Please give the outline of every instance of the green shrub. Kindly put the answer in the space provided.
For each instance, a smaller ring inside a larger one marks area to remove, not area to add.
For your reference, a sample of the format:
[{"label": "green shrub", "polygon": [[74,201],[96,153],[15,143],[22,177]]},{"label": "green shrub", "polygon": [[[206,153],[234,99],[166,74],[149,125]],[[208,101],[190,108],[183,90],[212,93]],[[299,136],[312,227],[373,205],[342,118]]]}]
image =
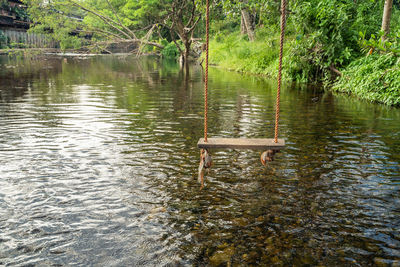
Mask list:
[{"label": "green shrub", "polygon": [[358,34],[361,30],[368,37],[380,28],[382,12],[382,1],[325,0],[310,0],[308,1],[297,1],[292,8],[297,11],[291,17],[293,25],[296,29],[297,35],[294,48],[291,52],[294,61],[297,65],[295,69],[291,70],[297,76],[303,77],[310,81],[318,80],[329,75],[328,67],[333,66],[338,68],[347,65],[353,60],[361,56],[361,50],[358,43]]},{"label": "green shrub", "polygon": [[25,43],[21,42],[12,42],[9,44],[10,48],[27,48],[27,45]]},{"label": "green shrub", "polygon": [[170,42],[172,43],[167,44],[161,52],[162,56],[169,59],[173,59],[178,57],[180,53],[174,42]]},{"label": "green shrub", "polygon": [[385,53],[391,53],[399,55],[400,53],[400,30],[398,30],[398,31],[389,35],[383,42],[382,38],[383,34],[384,36],[384,31],[380,31],[378,35],[376,37],[373,33],[370,37],[370,39],[366,39],[365,37],[365,33],[361,32],[360,31],[360,36],[359,43],[363,52],[366,53],[376,52]]},{"label": "green shrub", "polygon": [[382,54],[384,55],[374,54],[367,57],[363,57],[353,62],[343,71],[343,75],[332,88],[336,91],[348,93],[367,100],[374,101],[390,105],[400,105],[400,58],[392,54]]}]

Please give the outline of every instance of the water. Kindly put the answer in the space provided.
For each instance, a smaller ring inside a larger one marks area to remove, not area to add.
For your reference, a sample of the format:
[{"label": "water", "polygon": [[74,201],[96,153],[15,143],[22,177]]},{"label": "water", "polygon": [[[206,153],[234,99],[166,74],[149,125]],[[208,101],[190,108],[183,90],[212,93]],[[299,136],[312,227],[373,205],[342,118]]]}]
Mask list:
[{"label": "water", "polygon": [[[200,191],[196,180],[199,155],[196,143],[203,133],[203,88],[201,67],[191,66],[189,75],[180,71],[176,64],[151,58],[113,57],[69,58],[54,57],[22,61],[0,58],[0,265],[12,266],[59,265],[139,266],[214,265],[323,265],[331,266],[400,265],[400,110],[363,102],[344,96],[337,96],[294,85],[286,85],[282,92],[280,136],[286,139],[287,147],[267,168],[259,162],[260,151],[213,150],[214,165],[206,178],[206,187]],[[214,68],[210,72],[210,87],[209,128],[210,136],[233,137],[272,137],[274,125],[275,82],[257,77],[248,77]]]}]

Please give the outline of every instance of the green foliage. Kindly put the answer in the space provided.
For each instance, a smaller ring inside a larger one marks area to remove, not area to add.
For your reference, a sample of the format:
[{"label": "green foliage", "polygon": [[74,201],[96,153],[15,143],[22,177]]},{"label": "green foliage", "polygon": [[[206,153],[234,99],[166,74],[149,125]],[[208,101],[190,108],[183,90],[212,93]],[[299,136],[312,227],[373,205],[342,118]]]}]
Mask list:
[{"label": "green foliage", "polygon": [[395,34],[387,37],[387,40],[383,41],[381,37],[385,34],[381,31],[379,33],[376,37],[373,33],[370,38],[371,39],[366,39],[365,37],[365,33],[360,32],[360,36],[359,43],[361,47],[363,52],[365,53],[374,51],[384,53],[389,53],[400,54],[400,30]]},{"label": "green foliage", "polygon": [[123,22],[128,26],[132,26],[145,27],[152,24],[156,23],[160,17],[162,17],[167,14],[167,8],[166,8],[171,1],[147,0],[142,0],[134,1],[125,1],[124,5],[121,8],[121,12],[124,16]]},{"label": "green foliage", "polygon": [[3,31],[0,30],[0,49],[3,48],[7,48],[7,38],[4,34]]},{"label": "green foliage", "polygon": [[[340,67],[345,66],[353,60],[361,55],[358,43],[358,33],[362,31],[369,35],[376,31],[380,26],[382,11],[382,6],[380,1],[366,0],[362,1],[344,0],[311,0],[307,1],[295,1],[293,8],[295,12],[292,18],[293,25],[297,34],[295,49],[291,51],[295,59],[300,66],[311,65],[312,67],[305,68],[301,76],[313,81],[324,76],[329,75],[328,68],[332,66]],[[299,74],[296,69],[291,72]]]},{"label": "green foliage", "polygon": [[[290,59],[291,64],[287,64],[285,71],[292,80],[303,81],[313,81],[330,78],[330,67],[340,68],[346,66],[352,61],[364,54],[359,44],[359,32],[363,32],[368,38],[379,30],[382,18],[383,2],[376,0],[298,0],[289,2],[290,11],[286,28],[287,36],[295,36],[295,38],[286,38],[286,45],[291,49],[286,49],[285,58]],[[231,25],[235,25],[236,32],[240,23],[240,12],[244,7],[257,16],[259,25],[256,29],[257,38],[267,40],[279,34],[279,15],[280,1],[270,0],[256,1],[224,0],[220,2],[226,17]],[[229,28],[219,21],[212,24],[216,26],[216,40],[221,42],[224,36],[228,35]],[[398,21],[400,17],[397,10],[393,10],[393,22]],[[267,64],[256,64],[261,67]],[[236,18],[236,24],[233,23],[234,18]]]},{"label": "green foliage", "polygon": [[[289,11],[286,32],[283,63],[283,78],[303,82],[322,81],[329,81],[333,78],[331,68],[344,69],[346,74],[339,82],[335,90],[355,93],[357,96],[390,104],[398,103],[399,71],[396,57],[399,53],[400,21],[400,11],[397,6],[400,2],[394,2],[391,25],[391,34],[385,42],[381,41],[379,31],[381,27],[383,8],[383,0],[298,0],[289,2]],[[223,67],[238,71],[260,74],[267,74],[275,77],[278,69],[279,33],[279,1],[256,1],[224,0],[221,3],[224,12],[219,21],[213,23],[214,39],[211,43],[210,61]],[[253,12],[257,13],[258,23],[255,42],[249,42],[245,37],[241,37],[238,32],[240,23],[240,11],[243,7]],[[372,48],[375,52],[372,57],[365,58],[366,53]],[[372,73],[368,76],[366,69]]]},{"label": "green foliage", "polygon": [[78,18],[84,16],[83,12],[70,4],[69,5],[67,0],[53,1],[48,4],[44,5],[41,0],[27,0],[29,14],[33,23],[29,31],[37,33],[45,34],[54,40],[59,41],[61,49],[67,49],[72,48],[76,49],[81,47],[82,41],[75,33],[83,28],[81,20]]},{"label": "green foliage", "polygon": [[271,36],[267,39],[263,38],[250,43],[243,37],[242,37],[237,33],[233,33],[224,37],[220,36],[217,38],[212,40],[210,44],[210,63],[219,65],[225,68],[237,71],[253,73],[257,74],[276,75],[277,71],[277,61],[279,53],[279,46],[278,35]]},{"label": "green foliage", "polygon": [[172,43],[167,43],[166,45],[163,43],[165,47],[164,48],[161,52],[162,56],[165,58],[170,59],[174,59],[178,58],[179,54],[180,54],[178,49],[175,44],[176,43],[170,42]]},{"label": "green foliage", "polygon": [[216,38],[223,37],[237,30],[240,24],[234,19],[228,17],[220,20],[215,20],[211,25],[210,34]]},{"label": "green foliage", "polygon": [[11,11],[11,8],[7,0],[1,0],[0,3],[0,9],[7,10],[7,11]]},{"label": "green foliage", "polygon": [[11,11],[16,14],[16,19],[22,21],[29,21],[29,16],[27,12],[24,8],[21,8],[17,6],[11,8]]},{"label": "green foliage", "polygon": [[400,58],[390,53],[381,55],[374,54],[367,57],[363,57],[351,63],[347,69],[343,72],[343,76],[339,80],[332,88],[336,91],[352,94],[360,98],[372,101],[376,101],[390,105],[400,105]]},{"label": "green foliage", "polygon": [[10,48],[27,48],[27,45],[26,44],[22,42],[18,42],[18,43],[16,42],[12,42],[9,44]]},{"label": "green foliage", "polygon": [[[185,48],[190,46],[191,37],[197,37],[194,31],[201,16],[199,10],[203,7],[202,0],[189,1],[173,0],[87,0],[83,1],[73,0],[57,0],[46,2],[39,0],[26,0],[33,24],[31,31],[51,35],[54,39],[59,41],[62,48],[76,47],[80,44],[91,43],[102,41],[109,44],[109,41],[118,42],[130,40],[136,43],[140,43],[140,51],[153,51],[160,48],[147,48],[146,45],[153,46],[160,39],[166,39],[171,42],[174,38],[186,42]],[[173,49],[167,52],[173,54]],[[136,41],[142,38],[142,42]]]},{"label": "green foliage", "polygon": [[60,47],[62,50],[71,49],[78,49],[82,47],[82,39],[76,36],[61,35],[63,36],[60,38],[59,39],[60,43]]},{"label": "green foliage", "polygon": [[247,1],[239,0],[221,0],[219,3],[228,18],[234,18],[240,17],[240,13],[242,9],[246,9],[252,12],[258,14],[258,19],[264,23],[270,24],[273,23],[277,23],[279,18],[279,14],[280,0],[245,0]]}]

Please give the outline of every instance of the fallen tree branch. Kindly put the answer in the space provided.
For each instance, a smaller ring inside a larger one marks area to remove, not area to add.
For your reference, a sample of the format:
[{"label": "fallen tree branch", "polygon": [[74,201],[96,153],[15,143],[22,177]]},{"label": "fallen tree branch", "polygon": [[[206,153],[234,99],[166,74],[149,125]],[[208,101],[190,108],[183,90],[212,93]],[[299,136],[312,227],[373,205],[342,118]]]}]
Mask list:
[{"label": "fallen tree branch", "polygon": [[86,33],[95,33],[100,34],[107,37],[114,36],[116,39],[113,40],[123,40],[120,36],[114,33],[100,29],[89,28],[88,30],[81,30],[77,29],[76,31]]},{"label": "fallen tree branch", "polygon": [[154,42],[144,41],[140,39],[130,39],[132,40],[125,39],[121,39],[119,40],[114,40],[98,42],[98,44],[107,44],[124,43],[139,43],[154,46],[159,48],[162,49],[164,48],[164,46],[160,44]]},{"label": "fallen tree branch", "polygon": [[[142,41],[144,42],[148,42],[148,41],[152,34],[154,29],[157,25],[158,24],[154,24],[151,28],[143,38]],[[139,56],[141,51],[142,51],[142,44],[143,46],[142,42],[138,49],[137,54],[137,56]]]},{"label": "fallen tree branch", "polygon": [[118,20],[119,24],[119,26],[123,27],[124,29],[131,33],[134,38],[137,39],[137,38],[134,32],[132,31],[128,28],[123,25],[119,17],[114,8],[109,1],[110,0],[106,0],[108,4],[112,10],[114,14]]},{"label": "fallen tree branch", "polygon": [[[99,18],[105,23],[112,28],[116,30],[120,33],[125,37],[127,37],[127,39],[122,39],[120,35],[119,38],[120,40],[117,41],[112,43],[122,43],[126,42],[139,43],[141,44],[154,46],[159,48],[163,50],[164,46],[155,42],[151,42],[147,40],[139,39],[136,36],[130,29],[120,23],[117,22],[107,16],[97,13],[97,12],[85,7],[78,3],[73,0],[68,0],[70,3],[94,15]],[[116,25],[117,25],[121,27],[125,30],[132,34],[132,36],[131,36],[126,32],[115,26]],[[151,33],[156,25],[156,24],[154,24],[152,28],[150,29]],[[115,37],[119,35],[109,33]]]},{"label": "fallen tree branch", "polygon": [[[70,3],[82,9],[83,10],[88,12],[98,17],[99,18],[108,25],[122,34],[129,39],[132,39],[136,37],[132,36],[131,36],[127,33],[123,31],[117,27],[113,25],[113,23],[118,25],[118,23],[106,16],[100,14],[88,8],[87,8],[72,0],[68,0]],[[123,26],[123,28],[127,28],[125,27]]]}]

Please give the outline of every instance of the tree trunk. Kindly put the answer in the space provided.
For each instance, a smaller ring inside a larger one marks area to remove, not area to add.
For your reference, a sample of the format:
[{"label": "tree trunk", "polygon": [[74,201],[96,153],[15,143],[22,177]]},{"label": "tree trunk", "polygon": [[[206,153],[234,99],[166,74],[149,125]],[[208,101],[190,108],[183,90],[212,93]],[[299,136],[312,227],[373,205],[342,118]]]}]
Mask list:
[{"label": "tree trunk", "polygon": [[186,66],[188,65],[190,50],[190,42],[186,42],[185,44],[184,59],[184,65]]},{"label": "tree trunk", "polygon": [[179,60],[180,62],[181,67],[188,66],[189,57],[190,53],[191,41],[190,39],[185,37],[182,35],[180,37],[185,47],[183,51],[181,51],[181,55]]},{"label": "tree trunk", "polygon": [[386,38],[390,31],[390,20],[392,11],[393,1],[394,0],[385,0],[384,10],[383,14],[382,25],[382,30],[384,31],[384,35],[382,37],[382,41],[386,40]]},{"label": "tree trunk", "polygon": [[257,15],[257,14],[255,11],[251,16],[251,26],[254,32],[254,29],[256,29],[256,25],[257,19],[256,21]]},{"label": "tree trunk", "polygon": [[241,17],[241,26],[240,24],[241,33],[242,35],[246,34],[246,28],[244,19],[243,14],[242,12]]},{"label": "tree trunk", "polygon": [[247,33],[250,41],[254,41],[255,38],[254,33],[252,26],[252,25],[249,12],[245,9],[244,8],[241,12],[244,23],[246,30]]}]

